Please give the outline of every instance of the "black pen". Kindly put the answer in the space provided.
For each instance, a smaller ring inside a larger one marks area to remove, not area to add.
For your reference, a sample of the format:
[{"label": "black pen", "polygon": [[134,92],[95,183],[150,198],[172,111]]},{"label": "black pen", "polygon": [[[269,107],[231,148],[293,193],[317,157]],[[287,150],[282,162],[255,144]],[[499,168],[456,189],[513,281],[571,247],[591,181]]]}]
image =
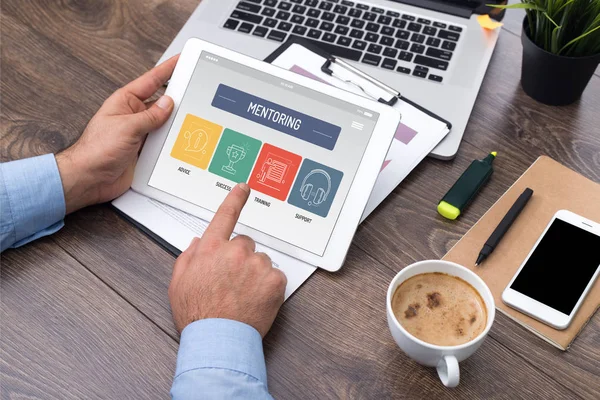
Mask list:
[{"label": "black pen", "polygon": [[481,264],[485,258],[487,258],[494,250],[502,238],[512,225],[530,199],[533,193],[533,189],[526,188],[522,194],[518,198],[496,228],[484,245],[480,252],[475,265],[477,266]]}]

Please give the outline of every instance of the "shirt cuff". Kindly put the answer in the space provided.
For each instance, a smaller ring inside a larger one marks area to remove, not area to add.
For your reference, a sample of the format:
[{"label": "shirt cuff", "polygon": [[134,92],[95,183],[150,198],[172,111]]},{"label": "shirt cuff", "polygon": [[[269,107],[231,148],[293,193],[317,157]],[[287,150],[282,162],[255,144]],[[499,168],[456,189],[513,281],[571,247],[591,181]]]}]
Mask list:
[{"label": "shirt cuff", "polygon": [[63,226],[62,221],[66,212],[66,208],[62,183],[56,161],[53,153],[41,156],[4,163],[0,165],[1,172],[4,189],[6,204],[14,230],[14,235],[11,242],[18,246],[36,238],[55,232]]},{"label": "shirt cuff", "polygon": [[178,355],[175,379],[181,374],[195,369],[208,368],[219,368],[232,370],[249,375],[267,385],[267,376],[261,337],[256,329],[244,323],[226,319],[203,319],[190,324],[182,331]]}]

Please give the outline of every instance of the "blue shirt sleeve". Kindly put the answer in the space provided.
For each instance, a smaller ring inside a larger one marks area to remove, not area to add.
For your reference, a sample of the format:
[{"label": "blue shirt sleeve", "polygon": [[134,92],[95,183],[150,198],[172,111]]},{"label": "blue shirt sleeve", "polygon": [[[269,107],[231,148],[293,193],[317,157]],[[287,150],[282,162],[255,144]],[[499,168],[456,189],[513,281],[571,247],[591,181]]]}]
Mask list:
[{"label": "blue shirt sleeve", "polygon": [[203,399],[272,399],[267,389],[267,377],[261,337],[257,330],[246,324],[228,319],[206,319],[191,323],[183,331],[181,335],[176,371],[171,393],[172,400]]},{"label": "blue shirt sleeve", "polygon": [[56,232],[64,225],[63,220],[66,210],[63,187],[56,161],[53,153],[41,156],[0,164],[0,252],[10,247],[18,247],[36,239]]}]

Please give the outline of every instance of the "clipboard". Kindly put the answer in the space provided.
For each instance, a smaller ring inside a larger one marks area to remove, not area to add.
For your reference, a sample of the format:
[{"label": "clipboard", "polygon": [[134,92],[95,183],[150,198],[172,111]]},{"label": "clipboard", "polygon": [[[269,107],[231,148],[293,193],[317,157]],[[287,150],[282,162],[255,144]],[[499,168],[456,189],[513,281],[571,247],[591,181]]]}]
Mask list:
[{"label": "clipboard", "polygon": [[[382,103],[393,106],[400,100],[407,103],[433,118],[446,124],[449,131],[453,125],[447,120],[439,116],[402,95],[399,91],[374,78],[340,58],[333,55],[301,37],[292,36],[272,53],[264,59],[265,62],[272,63],[292,45],[297,44],[302,46],[326,59],[325,63],[321,66],[321,71],[328,75],[353,85],[360,89],[366,96]],[[370,90],[359,84],[354,81],[349,81],[338,76],[333,69],[334,65],[337,68],[341,68],[354,75],[367,81],[374,86],[388,93],[390,97],[386,99],[379,96],[374,96]]]},{"label": "clipboard", "polygon": [[307,39],[292,36],[288,41],[284,43],[263,61],[339,88],[388,105],[392,107],[401,114],[402,118],[397,130],[362,218],[361,222],[376,208],[441,141],[450,131],[451,123],[405,97],[398,91],[372,77],[345,61],[330,54]]}]

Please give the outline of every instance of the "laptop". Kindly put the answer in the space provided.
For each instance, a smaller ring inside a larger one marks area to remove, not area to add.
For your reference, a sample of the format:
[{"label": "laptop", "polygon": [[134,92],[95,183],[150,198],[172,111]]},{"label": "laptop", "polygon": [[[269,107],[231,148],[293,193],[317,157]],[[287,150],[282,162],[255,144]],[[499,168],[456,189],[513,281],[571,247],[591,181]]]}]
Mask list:
[{"label": "laptop", "polygon": [[442,159],[451,159],[456,155],[472,109],[499,35],[499,30],[487,31],[480,27],[476,19],[477,13],[486,12],[485,1],[464,0],[203,0],[163,55],[161,61],[181,51],[188,38],[196,37],[259,59],[264,59],[291,36],[303,37],[325,50],[352,63],[366,73],[396,89],[403,95],[452,123],[452,130],[430,155]]}]

